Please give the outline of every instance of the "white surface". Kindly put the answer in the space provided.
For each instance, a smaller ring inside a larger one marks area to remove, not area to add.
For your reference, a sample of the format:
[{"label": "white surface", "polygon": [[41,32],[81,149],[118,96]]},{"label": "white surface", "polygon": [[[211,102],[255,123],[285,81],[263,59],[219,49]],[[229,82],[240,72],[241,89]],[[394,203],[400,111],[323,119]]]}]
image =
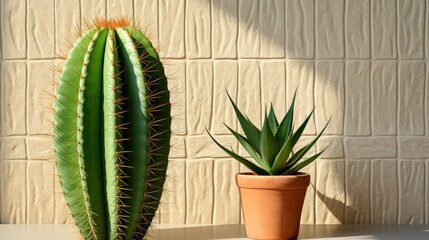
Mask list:
[{"label": "white surface", "polygon": [[[302,225],[298,239],[384,239],[389,240],[416,239],[429,240],[429,225]],[[149,233],[148,239],[167,240],[202,240],[219,239],[231,240],[246,239],[245,230],[243,225],[166,225],[157,225]],[[78,239],[73,226],[69,225],[0,225],[0,240],[71,240]]]},{"label": "white surface", "polygon": [[73,240],[78,239],[78,235],[74,231],[75,229],[73,225],[57,225],[43,224],[15,225],[11,224],[3,225],[0,224],[0,240]]}]

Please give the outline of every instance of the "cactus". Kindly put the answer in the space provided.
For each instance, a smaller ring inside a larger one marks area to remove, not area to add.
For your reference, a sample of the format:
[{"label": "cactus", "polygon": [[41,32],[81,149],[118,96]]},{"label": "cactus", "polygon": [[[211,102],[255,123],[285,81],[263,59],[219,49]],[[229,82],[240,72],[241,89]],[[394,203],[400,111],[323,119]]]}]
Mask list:
[{"label": "cactus", "polygon": [[70,51],[62,71],[56,93],[54,120],[54,133],[55,155],[58,173],[67,204],[82,236],[86,239],[140,239],[144,237],[158,207],[165,179],[170,143],[171,125],[169,93],[163,67],[151,43],[137,27],[131,26],[124,20],[111,21],[103,20],[96,20],[91,28],[79,38]]}]

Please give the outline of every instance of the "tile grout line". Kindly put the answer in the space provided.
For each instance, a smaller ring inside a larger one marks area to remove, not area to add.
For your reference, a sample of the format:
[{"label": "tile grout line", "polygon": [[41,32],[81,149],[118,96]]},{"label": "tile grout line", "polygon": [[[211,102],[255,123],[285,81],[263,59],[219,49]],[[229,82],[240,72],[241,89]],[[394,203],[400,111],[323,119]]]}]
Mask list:
[{"label": "tile grout line", "polygon": [[[347,75],[346,73],[348,68],[346,60],[348,56],[348,52],[347,47],[348,47],[347,40],[347,31],[348,27],[347,26],[348,20],[346,16],[346,13],[348,5],[349,0],[344,0],[343,3],[344,3],[342,11],[343,16],[343,29],[342,27],[343,32],[342,36],[343,44],[343,61],[341,61],[342,65],[343,73],[342,71],[343,93],[344,98],[343,100],[343,104],[342,127],[342,132],[343,136],[346,136],[345,129],[346,131],[346,113],[348,101],[346,96],[348,91],[347,88],[348,84],[347,83]],[[348,191],[347,187],[348,181],[347,173],[348,167],[348,159],[346,155],[343,164],[344,170],[343,175],[344,173],[343,181],[344,179],[344,187],[343,185],[344,194],[343,219],[344,223],[347,223],[347,211],[348,197],[347,195]]]},{"label": "tile grout line", "polygon": [[[315,161],[314,167],[315,169],[314,171],[315,175],[313,192],[314,190],[313,209],[314,209],[313,216],[314,217],[313,221],[316,225],[317,223],[318,213],[317,203],[317,199],[319,198],[317,194],[318,174],[317,168],[319,164],[318,165],[318,161]],[[318,38],[317,37],[317,33],[318,27],[316,23],[317,13],[317,7],[318,5],[316,0],[312,0],[313,6],[313,11],[314,9],[313,18],[313,26],[314,28],[313,33],[314,37],[313,52],[313,58],[317,58],[317,55],[316,46]],[[314,74],[313,85],[316,86],[317,72],[318,66],[315,61],[313,62],[314,68]],[[315,103],[316,101],[316,88],[314,88],[313,91],[313,96]],[[314,116],[315,122],[317,123],[317,115]],[[317,130],[317,125],[318,124],[315,124],[316,132]]]},{"label": "tile grout line", "polygon": [[[215,224],[215,208],[217,204],[216,199],[217,194],[216,193],[216,187],[217,185],[215,179],[216,169],[215,169],[217,165],[216,165],[214,160],[210,160],[212,161],[212,178],[213,186],[212,190],[213,192],[213,196],[211,214],[211,224]],[[215,65],[213,61],[211,63],[211,73],[212,77],[211,80],[212,84],[211,93],[211,108],[210,115],[211,113],[209,125],[210,123],[210,130],[213,126],[214,119],[214,115],[215,107],[214,109],[215,80]],[[210,10],[210,21],[212,24],[213,20],[213,17],[211,5],[212,1],[209,6]],[[212,33],[211,23],[210,25],[210,40],[211,46],[213,43],[212,36],[211,31]],[[212,46],[210,50],[210,55],[213,56],[212,51]]]},{"label": "tile grout line", "polygon": [[[368,25],[369,25],[368,31],[369,37],[369,55],[370,59],[369,68],[369,94],[370,98],[369,111],[369,120],[370,136],[374,136],[374,106],[371,105],[374,104],[374,89],[373,82],[374,80],[372,75],[374,58],[373,47],[372,49],[374,39],[373,38],[373,16],[372,14],[374,1],[369,1],[368,6],[369,21]],[[373,159],[371,159],[366,162],[368,162],[369,190],[369,204],[368,202],[369,208],[369,215],[368,224],[373,224],[373,186],[372,167],[372,163]]]},{"label": "tile grout line", "polygon": [[[242,75],[241,71],[242,67],[238,62],[236,63],[237,69],[237,78],[235,79],[236,83],[236,95],[235,100],[238,106],[240,100],[240,79]],[[240,36],[240,27],[238,23],[236,28],[237,36],[235,40],[236,49],[236,53],[237,59],[240,54],[239,42]],[[238,214],[239,212],[238,218],[238,222],[239,224],[243,224],[244,222],[242,218],[242,205],[241,196],[239,192],[239,207]],[[240,7],[241,5],[239,0],[237,0],[237,11],[236,13],[238,17],[239,19],[241,15],[240,12]],[[236,127],[236,131],[239,132],[239,126],[238,119],[234,117],[234,123]],[[238,172],[241,172],[241,163],[239,163],[238,166]]]},{"label": "tile grout line", "polygon": [[[397,128],[396,135],[396,158],[397,190],[397,214],[396,223],[400,225],[401,217],[401,180],[400,165],[401,161],[399,156],[400,144],[399,138],[400,132],[400,125],[399,121],[400,113],[399,109],[400,105],[400,93],[401,89],[400,82],[401,81],[400,76],[400,68],[399,61],[396,65],[397,92],[396,93],[397,98],[396,101],[397,106],[396,107],[396,120],[397,118],[396,125],[397,123],[396,130]],[[395,0],[395,11],[396,15],[395,20],[396,42],[396,50],[397,58],[399,58],[399,21],[400,14],[399,13],[399,5],[398,0]]]},{"label": "tile grout line", "polygon": [[[24,88],[25,96],[25,105],[24,109],[25,119],[25,133],[28,134],[28,81],[29,83],[28,74],[28,59],[30,58],[28,52],[29,48],[28,33],[28,1],[30,0],[26,0],[25,7],[25,26],[26,50],[26,54],[25,69],[26,73],[25,80],[25,90]],[[27,180],[28,174],[28,163],[29,162],[25,161],[25,175],[24,179],[25,193],[25,204],[26,208],[24,212],[25,212],[25,223],[28,223],[28,178]]]},{"label": "tile grout line", "polygon": [[[3,108],[3,93],[2,95],[3,89],[3,63],[4,53],[3,48],[4,50],[3,37],[3,26],[4,20],[0,18],[0,49],[1,53],[0,66],[0,143],[0,195],[0,221],[4,221],[5,217],[4,216],[4,209],[5,211],[4,202],[5,199],[4,194],[4,186],[3,173],[4,175],[3,168],[3,117],[4,113]],[[0,1],[0,9],[4,9],[4,1]]]}]

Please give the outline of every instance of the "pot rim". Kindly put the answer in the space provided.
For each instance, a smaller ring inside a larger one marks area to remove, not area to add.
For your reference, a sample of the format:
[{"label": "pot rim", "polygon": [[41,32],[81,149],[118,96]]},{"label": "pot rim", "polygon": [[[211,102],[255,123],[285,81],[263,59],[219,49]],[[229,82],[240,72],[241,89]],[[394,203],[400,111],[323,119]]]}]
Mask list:
[{"label": "pot rim", "polygon": [[236,182],[239,188],[264,189],[305,189],[309,186],[310,182],[310,174],[301,172],[297,172],[297,174],[291,175],[279,175],[273,176],[261,175],[257,175],[252,172],[242,172],[236,174]]},{"label": "pot rim", "polygon": [[296,177],[306,177],[311,175],[309,173],[301,172],[296,172],[295,174],[283,175],[257,175],[256,173],[252,172],[240,172],[235,174],[237,175],[255,178],[279,178]]}]

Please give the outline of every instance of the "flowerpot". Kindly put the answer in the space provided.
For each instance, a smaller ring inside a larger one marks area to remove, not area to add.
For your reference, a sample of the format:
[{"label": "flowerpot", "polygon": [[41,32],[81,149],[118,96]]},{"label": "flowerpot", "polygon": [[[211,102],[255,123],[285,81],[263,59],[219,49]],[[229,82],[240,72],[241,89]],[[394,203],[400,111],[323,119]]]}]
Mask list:
[{"label": "flowerpot", "polygon": [[299,232],[300,220],[302,208],[307,188],[310,182],[310,175],[306,173],[297,173],[294,175],[268,176],[260,176],[253,173],[238,173],[236,176],[236,181],[240,191],[241,199],[243,208],[246,231],[248,237],[254,239],[292,239],[297,237]]}]

